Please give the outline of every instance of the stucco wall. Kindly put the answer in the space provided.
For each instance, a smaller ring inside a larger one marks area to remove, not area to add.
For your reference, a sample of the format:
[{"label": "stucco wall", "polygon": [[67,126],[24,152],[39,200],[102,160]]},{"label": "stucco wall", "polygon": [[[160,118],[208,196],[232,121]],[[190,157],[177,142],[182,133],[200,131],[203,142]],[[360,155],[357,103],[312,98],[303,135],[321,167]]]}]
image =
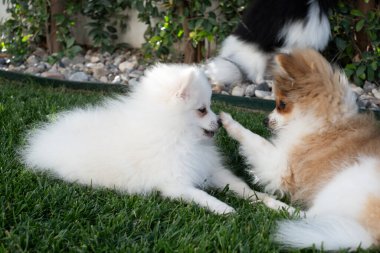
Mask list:
[{"label": "stucco wall", "polygon": [[0,22],[5,19],[9,16],[6,12],[7,5],[5,3],[4,5],[2,1],[0,1]]}]

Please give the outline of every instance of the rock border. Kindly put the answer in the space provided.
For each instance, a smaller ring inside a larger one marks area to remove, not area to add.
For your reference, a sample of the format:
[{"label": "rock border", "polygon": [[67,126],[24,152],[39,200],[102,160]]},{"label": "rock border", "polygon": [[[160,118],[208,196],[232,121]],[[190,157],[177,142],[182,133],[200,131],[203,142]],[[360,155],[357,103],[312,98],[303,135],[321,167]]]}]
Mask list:
[{"label": "rock border", "polygon": [[[112,54],[106,52],[102,53],[92,50],[88,50],[84,55],[80,54],[71,59],[65,57],[53,64],[49,64],[49,56],[45,50],[41,48],[37,48],[26,60],[23,64],[17,65],[10,64],[10,60],[4,55],[0,55],[0,70],[28,74],[38,77],[45,78],[51,82],[55,80],[63,80],[87,83],[87,85],[94,85],[100,83],[111,85],[123,85],[129,88],[138,84],[138,80],[144,73],[149,64],[144,61],[140,50],[134,49],[117,50]],[[219,87],[214,87],[213,91],[220,94],[241,97],[258,98],[266,100],[274,100],[272,89],[273,82],[270,79],[262,83],[257,84],[247,81],[232,84],[222,89]],[[362,88],[353,84],[351,85],[353,90],[357,95],[359,108],[380,111],[380,87],[374,83],[366,81]]]}]

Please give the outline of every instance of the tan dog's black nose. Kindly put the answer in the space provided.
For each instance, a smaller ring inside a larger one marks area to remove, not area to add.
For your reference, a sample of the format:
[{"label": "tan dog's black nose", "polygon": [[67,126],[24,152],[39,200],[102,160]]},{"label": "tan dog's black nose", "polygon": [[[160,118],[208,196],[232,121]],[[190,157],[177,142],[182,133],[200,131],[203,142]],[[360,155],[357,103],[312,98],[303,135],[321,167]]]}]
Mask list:
[{"label": "tan dog's black nose", "polygon": [[222,128],[223,123],[222,125],[222,121],[220,117],[219,117],[217,121],[219,129],[221,126]]},{"label": "tan dog's black nose", "polygon": [[269,117],[266,117],[263,121],[263,123],[267,128],[269,124]]}]

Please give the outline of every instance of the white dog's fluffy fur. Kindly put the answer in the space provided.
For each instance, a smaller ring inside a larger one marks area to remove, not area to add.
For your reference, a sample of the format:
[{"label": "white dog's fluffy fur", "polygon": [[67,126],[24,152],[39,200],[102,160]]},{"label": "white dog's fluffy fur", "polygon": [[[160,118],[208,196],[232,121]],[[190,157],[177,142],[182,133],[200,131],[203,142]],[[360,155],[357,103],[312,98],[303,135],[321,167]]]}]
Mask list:
[{"label": "white dog's fluffy fur", "polygon": [[37,170],[48,170],[64,180],[89,185],[111,188],[130,194],[147,194],[158,190],[163,196],[181,199],[188,202],[192,201],[217,213],[233,213],[233,208],[208,194],[199,188],[208,187],[223,188],[229,184],[229,189],[243,197],[259,196],[266,202],[277,203],[268,196],[253,192],[247,184],[223,167],[220,156],[211,138],[218,128],[218,118],[210,108],[211,96],[211,87],[202,71],[195,66],[175,65],[158,65],[147,72],[131,95],[106,100],[103,105],[77,109],[59,114],[56,120],[32,131],[27,138],[27,144],[22,151],[22,158],[27,167]]},{"label": "white dog's fluffy fur", "polygon": [[310,50],[297,50],[290,54],[281,54],[276,57],[277,67],[275,73],[275,84],[276,108],[268,117],[267,124],[274,134],[273,138],[269,141],[247,130],[225,113],[220,114],[223,124],[230,136],[240,141],[242,153],[253,167],[252,171],[266,187],[266,191],[288,193],[292,201],[302,204],[306,209],[306,217],[296,221],[280,222],[274,239],[286,246],[301,248],[314,246],[328,250],[335,250],[343,248],[355,249],[360,246],[366,248],[380,244],[380,129],[372,115],[359,114],[355,96],[351,89],[345,76],[335,69],[316,51]]}]

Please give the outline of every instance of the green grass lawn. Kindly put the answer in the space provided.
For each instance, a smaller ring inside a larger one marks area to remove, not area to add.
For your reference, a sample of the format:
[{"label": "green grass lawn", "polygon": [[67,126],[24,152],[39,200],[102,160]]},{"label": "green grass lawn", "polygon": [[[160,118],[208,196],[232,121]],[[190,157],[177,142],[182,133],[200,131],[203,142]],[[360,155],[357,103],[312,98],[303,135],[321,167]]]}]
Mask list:
[{"label": "green grass lawn", "polygon": [[[35,174],[26,170],[17,159],[16,150],[23,142],[23,134],[36,123],[48,120],[49,115],[78,106],[100,101],[111,93],[69,90],[61,88],[48,88],[29,83],[25,84],[0,79],[0,237],[0,252],[277,252],[281,249],[270,241],[270,234],[277,220],[288,217],[285,212],[275,212],[260,204],[253,205],[247,201],[235,197],[228,190],[211,193],[237,209],[237,213],[226,216],[218,216],[194,205],[162,198],[157,194],[147,197],[122,195],[110,190],[96,189],[63,182],[43,174]],[[269,135],[261,123],[264,115],[214,102],[215,112],[222,110],[229,112],[246,127],[264,136]],[[226,158],[226,164],[239,175],[247,177],[244,163],[237,150],[237,144],[226,135],[222,129],[217,136],[217,143]]]}]

